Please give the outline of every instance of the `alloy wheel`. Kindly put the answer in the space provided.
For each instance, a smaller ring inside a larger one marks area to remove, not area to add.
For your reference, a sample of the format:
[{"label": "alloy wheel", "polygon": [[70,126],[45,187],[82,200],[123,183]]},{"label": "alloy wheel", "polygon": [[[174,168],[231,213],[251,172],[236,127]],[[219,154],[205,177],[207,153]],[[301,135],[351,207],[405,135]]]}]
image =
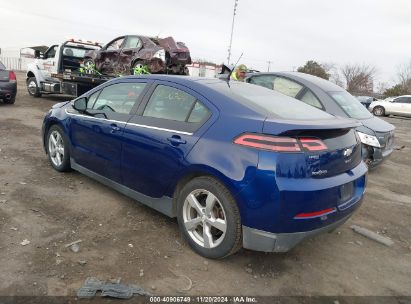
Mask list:
[{"label": "alloy wheel", "polygon": [[50,158],[54,165],[58,167],[62,165],[64,157],[64,144],[63,139],[61,135],[58,131],[55,130],[50,134],[48,143],[49,147]]},{"label": "alloy wheel", "polygon": [[202,189],[196,189],[189,193],[184,202],[183,209],[183,216],[184,226],[188,234],[193,241],[202,247],[207,248],[214,248],[221,244],[225,236],[227,228],[226,214],[222,205],[216,196],[209,191]]}]

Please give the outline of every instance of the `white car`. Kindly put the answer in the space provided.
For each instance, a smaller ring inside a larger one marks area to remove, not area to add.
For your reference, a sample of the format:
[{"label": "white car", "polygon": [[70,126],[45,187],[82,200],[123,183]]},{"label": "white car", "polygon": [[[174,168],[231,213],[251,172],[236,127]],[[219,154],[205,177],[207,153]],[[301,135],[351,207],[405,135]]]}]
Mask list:
[{"label": "white car", "polygon": [[394,115],[406,116],[411,117],[411,95],[402,95],[404,96],[399,96],[390,101],[385,100],[372,102],[369,107],[369,111],[373,113],[376,116],[386,116],[391,114]]}]

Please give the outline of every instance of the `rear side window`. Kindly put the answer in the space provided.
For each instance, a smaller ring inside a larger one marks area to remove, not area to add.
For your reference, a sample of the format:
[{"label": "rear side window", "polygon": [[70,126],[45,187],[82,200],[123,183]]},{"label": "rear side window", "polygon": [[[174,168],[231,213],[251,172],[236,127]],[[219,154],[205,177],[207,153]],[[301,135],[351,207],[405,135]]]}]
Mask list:
[{"label": "rear side window", "polygon": [[162,85],[158,85],[154,91],[144,111],[143,116],[185,122],[200,122],[204,118],[208,111],[201,103],[197,101],[195,97],[181,90],[171,87]]},{"label": "rear side window", "polygon": [[0,61],[0,70],[5,70],[6,68]]},{"label": "rear side window", "polygon": [[309,90],[306,91],[301,99],[301,101],[305,102],[305,103],[320,109],[322,109],[322,106],[320,102],[314,94]]},{"label": "rear side window", "polygon": [[[93,105],[92,109],[105,111],[108,112],[114,112],[124,114],[129,114],[131,110],[137,101],[138,98],[143,91],[146,85],[145,83],[117,83],[104,88]],[[93,94],[90,98],[94,98]]]},{"label": "rear side window", "polygon": [[276,76],[262,75],[264,76],[259,76],[251,77],[249,81],[249,83],[255,84],[260,86],[265,87],[272,90],[274,89],[273,81],[275,77]]},{"label": "rear side window", "polygon": [[128,37],[124,46],[124,48],[137,48],[141,46],[141,42],[139,38],[137,37],[131,36],[133,37]]},{"label": "rear side window", "polygon": [[278,117],[286,119],[310,120],[321,119],[331,119],[333,116],[323,111],[304,103],[299,100],[278,93],[272,90],[268,90],[259,86],[238,82],[231,82],[228,87],[226,83],[222,82],[217,85],[221,91],[219,92],[227,92],[225,93],[239,102],[249,107],[256,108],[259,112],[263,110]]},{"label": "rear side window", "polygon": [[291,97],[296,97],[303,87],[303,86],[295,82],[281,77],[277,77],[276,79],[275,77],[273,84],[273,88],[274,90]]}]

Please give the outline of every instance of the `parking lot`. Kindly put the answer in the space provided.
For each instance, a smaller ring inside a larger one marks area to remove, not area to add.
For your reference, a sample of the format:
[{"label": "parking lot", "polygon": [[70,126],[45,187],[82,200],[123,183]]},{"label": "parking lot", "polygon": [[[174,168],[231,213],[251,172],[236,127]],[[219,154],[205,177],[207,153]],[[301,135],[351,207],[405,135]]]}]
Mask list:
[{"label": "parking lot", "polygon": [[[178,231],[177,222],[76,172],[61,174],[52,169],[42,148],[40,135],[42,119],[52,105],[67,98],[60,96],[29,97],[25,87],[25,74],[20,72],[18,76],[18,94],[14,105],[0,104],[0,270],[0,295],[74,295],[87,277],[93,276],[103,280],[118,279],[127,284],[137,284],[153,294],[174,295],[354,295],[411,295],[411,119],[398,117],[383,118],[396,126],[396,150],[384,164],[369,173],[367,192],[362,206],[349,221],[335,231],[304,242],[286,254],[269,254],[244,250],[223,260],[207,260],[194,253],[184,242]],[[395,245],[388,247],[357,234],[349,227],[354,224],[369,229],[393,240]],[[80,251],[74,252],[64,245],[79,240]]]}]

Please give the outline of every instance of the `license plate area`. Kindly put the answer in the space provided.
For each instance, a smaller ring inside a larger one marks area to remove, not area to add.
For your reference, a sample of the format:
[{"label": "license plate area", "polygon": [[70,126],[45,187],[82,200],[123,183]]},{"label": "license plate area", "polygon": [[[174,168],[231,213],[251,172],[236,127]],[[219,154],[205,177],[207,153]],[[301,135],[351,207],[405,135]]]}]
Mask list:
[{"label": "license plate area", "polygon": [[353,182],[349,182],[349,183],[344,184],[340,187],[339,192],[340,199],[340,203],[343,203],[347,201],[353,197],[354,191],[354,184]]}]

